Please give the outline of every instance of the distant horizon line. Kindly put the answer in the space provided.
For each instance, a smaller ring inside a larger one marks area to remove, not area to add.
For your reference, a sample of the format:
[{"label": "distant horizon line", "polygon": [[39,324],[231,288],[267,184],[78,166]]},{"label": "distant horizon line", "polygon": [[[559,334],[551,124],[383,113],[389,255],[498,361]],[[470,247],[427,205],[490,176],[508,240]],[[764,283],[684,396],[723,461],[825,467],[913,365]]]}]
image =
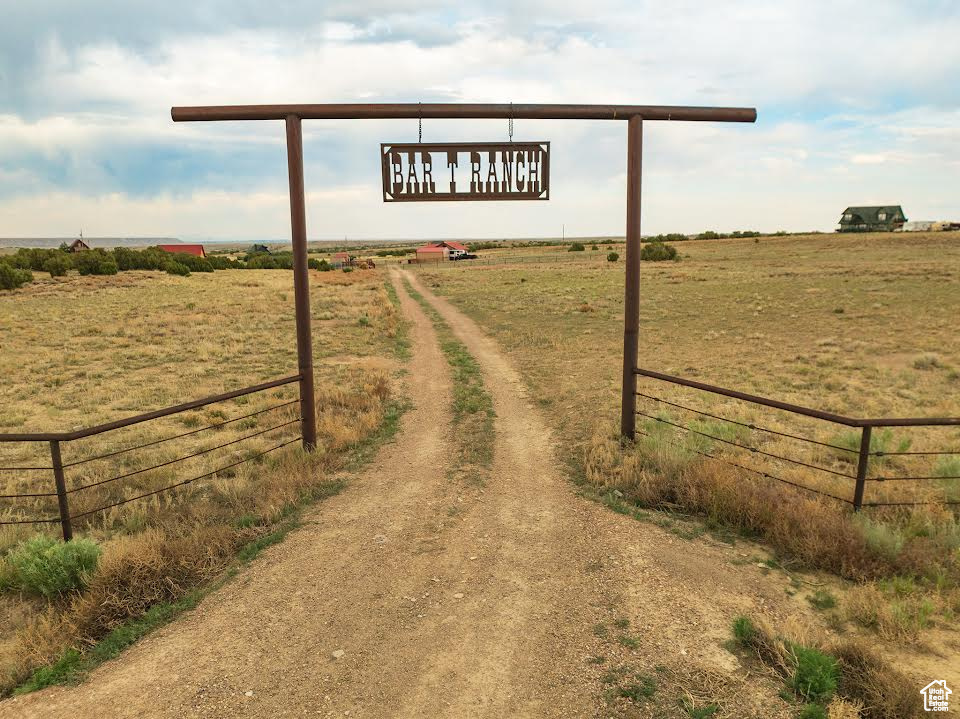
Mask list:
[{"label": "distant horizon line", "polygon": [[[590,234],[586,235],[545,235],[486,237],[467,237],[456,235],[448,235],[428,237],[403,237],[381,238],[376,237],[308,238],[307,242],[342,243],[357,242],[361,243],[380,242],[423,242],[447,240],[453,239],[465,242],[497,242],[551,240],[599,240],[604,239],[625,240],[625,234]],[[86,235],[81,239],[92,242],[99,241],[123,240],[127,242],[152,241],[172,242],[179,244],[221,244],[252,243],[291,244],[291,238],[239,238],[235,239],[213,238],[198,238],[166,236],[106,235],[102,236]],[[18,236],[0,237],[0,243],[9,243],[21,241],[71,242],[81,238],[77,236],[41,236]],[[791,235],[800,234],[817,234],[832,233],[832,230],[810,230],[791,231],[783,230],[767,232],[756,230],[760,235],[773,235],[784,232]],[[692,237],[700,233],[671,232],[642,234],[643,237],[674,234]],[[715,231],[719,234],[732,234],[732,232],[754,232],[755,230],[737,230],[735,231]]]}]

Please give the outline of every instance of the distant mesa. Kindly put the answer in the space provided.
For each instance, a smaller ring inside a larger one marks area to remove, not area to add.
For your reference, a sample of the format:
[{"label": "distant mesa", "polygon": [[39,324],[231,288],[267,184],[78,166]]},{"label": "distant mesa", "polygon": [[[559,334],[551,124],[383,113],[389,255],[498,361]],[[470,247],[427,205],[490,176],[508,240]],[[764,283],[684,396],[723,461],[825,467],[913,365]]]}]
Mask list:
[{"label": "distant mesa", "polygon": [[[93,237],[83,236],[83,242],[93,248],[136,247],[145,247],[163,244],[183,244],[180,239],[168,237]],[[71,237],[27,238],[0,238],[0,248],[56,248],[65,242],[68,246],[76,240],[76,236]]]}]

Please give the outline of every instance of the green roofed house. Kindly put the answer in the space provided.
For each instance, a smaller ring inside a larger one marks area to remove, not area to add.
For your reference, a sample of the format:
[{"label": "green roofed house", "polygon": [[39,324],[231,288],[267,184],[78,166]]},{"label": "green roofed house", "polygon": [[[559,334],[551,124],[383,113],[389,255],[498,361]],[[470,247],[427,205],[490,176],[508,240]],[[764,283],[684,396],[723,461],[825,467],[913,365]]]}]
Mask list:
[{"label": "green roofed house", "polygon": [[840,232],[892,231],[902,227],[906,218],[900,205],[895,206],[872,206],[850,207],[846,208],[840,220]]}]

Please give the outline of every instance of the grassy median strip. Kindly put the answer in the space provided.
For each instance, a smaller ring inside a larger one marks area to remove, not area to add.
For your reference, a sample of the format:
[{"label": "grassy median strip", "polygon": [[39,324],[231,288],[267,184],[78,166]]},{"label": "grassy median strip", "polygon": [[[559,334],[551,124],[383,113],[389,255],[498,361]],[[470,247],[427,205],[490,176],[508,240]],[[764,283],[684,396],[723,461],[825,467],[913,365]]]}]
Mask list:
[{"label": "grassy median strip", "polygon": [[453,395],[452,409],[454,429],[452,440],[452,445],[455,456],[454,472],[472,481],[481,482],[492,464],[493,459],[495,435],[494,423],[495,413],[491,396],[485,387],[480,366],[469,352],[464,344],[457,340],[448,324],[423,296],[414,289],[408,280],[404,279],[406,291],[419,303],[434,325],[440,344],[452,371]]}]

